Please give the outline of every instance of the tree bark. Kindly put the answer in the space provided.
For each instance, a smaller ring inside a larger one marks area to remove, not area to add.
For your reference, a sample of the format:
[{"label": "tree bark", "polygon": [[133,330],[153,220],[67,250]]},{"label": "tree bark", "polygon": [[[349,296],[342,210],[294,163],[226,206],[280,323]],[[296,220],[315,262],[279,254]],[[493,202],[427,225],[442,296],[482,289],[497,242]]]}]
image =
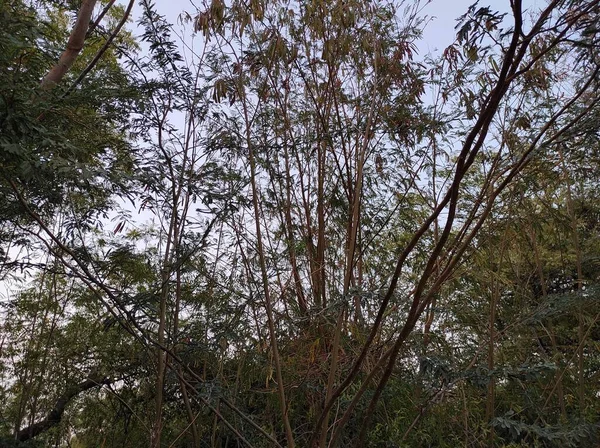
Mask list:
[{"label": "tree bark", "polygon": [[51,428],[59,424],[66,408],[70,401],[79,394],[95,387],[111,383],[110,379],[106,377],[98,375],[90,375],[88,378],[78,384],[73,385],[66,390],[57,400],[52,410],[41,420],[17,432],[16,437],[16,441],[23,442],[32,439]]},{"label": "tree bark", "polygon": [[41,88],[47,90],[51,89],[60,82],[72,66],[83,47],[87,32],[90,25],[92,14],[97,0],[83,0],[79,10],[76,22],[70,35],[66,48],[60,57],[56,65],[55,64],[41,81]]}]

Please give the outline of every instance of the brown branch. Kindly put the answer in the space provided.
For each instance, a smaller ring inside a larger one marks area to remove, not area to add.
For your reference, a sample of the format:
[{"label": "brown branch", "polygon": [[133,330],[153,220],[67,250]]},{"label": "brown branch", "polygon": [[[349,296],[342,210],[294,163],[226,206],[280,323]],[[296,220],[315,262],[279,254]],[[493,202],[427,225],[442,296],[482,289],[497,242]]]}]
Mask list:
[{"label": "brown branch", "polygon": [[90,374],[85,380],[66,389],[64,393],[58,398],[50,412],[41,420],[17,432],[16,439],[20,442],[24,442],[37,436],[60,423],[65,410],[71,400],[81,393],[96,387],[110,384],[113,380],[103,376]]},{"label": "brown branch", "polygon": [[91,34],[98,26],[107,13],[114,4],[116,0],[110,0],[96,18],[94,22],[90,24],[90,25],[86,34],[86,38],[88,38]]},{"label": "brown branch", "polygon": [[[449,206],[446,226],[433,252],[425,272],[432,268],[435,263],[430,261],[437,256],[449,237],[458,199],[459,188],[463,179],[474,160],[482,145],[489,128],[490,123],[510,83],[507,79],[511,69],[515,70],[525,53],[525,49],[519,49],[519,37],[521,33],[522,22],[520,1],[515,1],[515,27],[511,44],[505,56],[496,86],[485,101],[485,106],[473,128],[466,138],[458,160],[452,185],[438,206],[420,227],[398,258],[396,263],[396,267],[385,295],[381,303],[370,333],[358,357],[346,378],[333,393],[317,423],[315,432],[319,432],[324,422],[324,417],[344,391],[354,381],[382,323],[385,312],[395,292],[405,262],[423,236],[445,208]],[[394,360],[403,341],[410,333],[418,318],[416,314],[419,303],[419,297],[416,293],[406,322],[394,347]],[[352,401],[348,409],[344,414],[332,439],[333,445],[339,436],[343,427],[349,418],[362,393],[358,393]],[[377,401],[382,391],[382,387],[378,387],[372,401],[373,405]],[[391,371],[388,367],[380,383],[386,383]]]},{"label": "brown branch", "polygon": [[121,20],[109,36],[101,49],[97,53],[92,60],[81,73],[78,77],[65,93],[64,96],[65,96],[72,92],[95,66],[108,49],[127,21],[129,17],[135,2],[135,0],[130,0],[126,10]]}]

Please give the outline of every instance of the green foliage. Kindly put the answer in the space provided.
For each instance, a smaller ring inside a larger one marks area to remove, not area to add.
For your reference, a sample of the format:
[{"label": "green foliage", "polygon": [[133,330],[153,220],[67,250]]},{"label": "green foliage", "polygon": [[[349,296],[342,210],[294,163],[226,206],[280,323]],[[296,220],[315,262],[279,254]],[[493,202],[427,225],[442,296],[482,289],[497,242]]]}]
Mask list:
[{"label": "green foliage", "polygon": [[514,419],[514,412],[508,412],[504,417],[497,417],[492,420],[491,425],[497,429],[504,435],[507,442],[512,441],[517,445],[522,441],[534,446],[553,447],[571,447],[592,446],[597,443],[598,425],[589,424],[562,426],[542,426],[534,424],[526,424]]},{"label": "green foliage", "polygon": [[[38,85],[65,47],[76,5],[71,2],[0,2],[0,278],[17,278],[0,305],[0,446],[142,447],[181,446],[257,446],[308,446],[439,447],[596,446],[598,433],[600,256],[597,58],[596,54],[598,9],[594,2],[553,2],[546,21],[537,27],[535,10],[515,37],[512,17],[475,4],[458,20],[456,40],[439,57],[418,55],[419,40],[427,20],[415,2],[213,0],[185,18],[198,34],[180,44],[180,35],[151,1],[141,1],[138,44],[130,31],[121,33],[95,67],[76,87],[73,83],[101,48],[125,9],[113,5],[99,27],[89,33],[83,51],[61,85],[46,91]],[[29,442],[16,442],[19,432],[47,418],[55,419]],[[77,390],[89,378],[99,383]]]},{"label": "green foliage", "polygon": [[[79,88],[68,94],[65,86],[49,91],[39,89],[40,80],[54,63],[66,40],[67,12],[49,5],[44,13],[19,1],[1,3],[0,8],[0,42],[3,48],[0,64],[0,140],[1,154],[0,165],[35,212],[45,218],[64,213],[63,234],[68,239],[74,238],[76,233],[99,225],[98,219],[112,207],[111,196],[115,194],[126,195],[131,182],[132,150],[127,131],[131,107],[136,95],[131,89],[124,68],[116,63],[116,53],[110,52],[105,59],[114,62],[100,64]],[[30,228],[31,223],[6,176],[1,180],[2,198],[0,202],[4,226],[7,232],[14,232],[11,243],[15,245],[24,245],[26,241],[15,236]],[[101,42],[86,48],[74,69],[81,68],[93,57]],[[72,74],[65,82],[71,82]]]}]

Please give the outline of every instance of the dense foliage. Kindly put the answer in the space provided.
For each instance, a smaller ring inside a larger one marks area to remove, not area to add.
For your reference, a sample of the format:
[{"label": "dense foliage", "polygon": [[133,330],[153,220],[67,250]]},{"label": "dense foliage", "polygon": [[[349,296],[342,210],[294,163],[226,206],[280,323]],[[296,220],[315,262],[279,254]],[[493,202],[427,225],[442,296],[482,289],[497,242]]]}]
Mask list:
[{"label": "dense foliage", "polygon": [[[417,447],[594,447],[599,443],[600,297],[600,59],[600,3],[596,0],[506,1],[506,14],[476,3],[457,20],[456,37],[439,56],[419,54],[419,42],[428,20],[419,1],[212,0],[170,25],[149,0],[135,3],[8,0],[0,3],[0,278],[2,285],[0,348],[0,446],[143,447],[326,447],[330,446]],[[133,12],[138,21],[123,27]]]}]

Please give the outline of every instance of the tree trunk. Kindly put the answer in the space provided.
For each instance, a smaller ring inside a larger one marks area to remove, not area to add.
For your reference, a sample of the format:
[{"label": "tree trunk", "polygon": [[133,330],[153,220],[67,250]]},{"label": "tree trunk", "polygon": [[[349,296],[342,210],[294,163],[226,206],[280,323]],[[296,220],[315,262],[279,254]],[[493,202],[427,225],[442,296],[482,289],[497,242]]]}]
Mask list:
[{"label": "tree trunk", "polygon": [[56,65],[54,65],[42,80],[41,85],[42,89],[49,90],[59,83],[72,66],[83,47],[87,32],[89,28],[93,11],[97,0],[83,0],[77,16],[77,20],[68,40],[66,48],[60,57]]},{"label": "tree trunk", "polygon": [[80,383],[72,386],[65,391],[57,400],[52,410],[41,420],[19,431],[16,435],[16,440],[20,442],[25,442],[35,437],[60,423],[65,410],[70,401],[79,394],[95,387],[111,383],[109,378],[97,375],[90,375],[87,379]]}]

